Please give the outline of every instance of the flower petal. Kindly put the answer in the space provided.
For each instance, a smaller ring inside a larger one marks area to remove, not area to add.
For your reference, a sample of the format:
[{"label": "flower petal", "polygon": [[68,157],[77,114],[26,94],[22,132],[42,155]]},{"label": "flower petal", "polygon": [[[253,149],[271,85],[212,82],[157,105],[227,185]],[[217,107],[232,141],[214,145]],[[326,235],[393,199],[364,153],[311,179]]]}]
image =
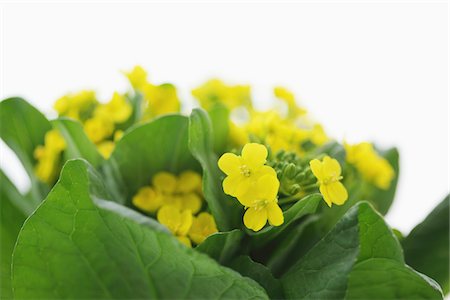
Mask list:
[{"label": "flower petal", "polygon": [[332,203],[339,205],[340,205],[344,204],[348,197],[348,194],[346,189],[342,183],[338,182],[334,182],[329,184],[320,186],[320,191],[323,196],[325,201],[327,205],[331,207]]},{"label": "flower petal", "polygon": [[187,235],[188,232],[191,226],[193,221],[193,217],[191,211],[189,210],[185,210],[181,213],[180,218],[180,224],[177,230],[177,235],[183,236]]},{"label": "flower petal", "polygon": [[323,160],[323,166],[322,168],[323,172],[326,176],[330,176],[337,177],[341,175],[341,167],[338,161],[328,156],[325,156]]},{"label": "flower petal", "polygon": [[255,143],[248,143],[243,147],[242,152],[242,157],[244,164],[245,164],[251,169],[256,169],[262,166],[266,161],[266,160],[268,153],[267,148],[263,145]]},{"label": "flower petal", "polygon": [[242,176],[238,175],[229,175],[231,176],[227,176],[222,183],[224,192],[229,195],[234,196],[237,194],[237,189],[242,179]]},{"label": "flower petal", "polygon": [[177,178],[172,174],[168,172],[158,172],[153,178],[152,182],[154,187],[158,190],[164,193],[171,193],[175,190],[177,182]]},{"label": "flower petal", "polygon": [[324,180],[324,176],[322,168],[323,170],[323,165],[321,161],[317,159],[312,159],[314,160],[311,160],[309,164],[310,164],[311,171],[312,171],[314,175],[319,181]]},{"label": "flower petal", "polygon": [[276,202],[271,202],[273,203],[268,204],[266,209],[267,209],[268,220],[271,226],[279,226],[284,223],[284,218],[282,210]]},{"label": "flower petal", "polygon": [[246,227],[253,230],[254,231],[258,231],[262,229],[266,223],[267,221],[267,211],[264,209],[259,209],[259,210],[252,207],[251,207],[249,208],[248,208],[244,215],[244,216],[243,220]]},{"label": "flower petal", "polygon": [[190,194],[181,195],[180,197],[182,208],[182,209],[187,210],[191,210],[192,214],[196,214],[201,209],[202,203],[201,199],[197,194],[193,193],[188,193]]},{"label": "flower petal", "polygon": [[276,199],[278,192],[280,184],[278,179],[276,176],[270,175],[264,175],[258,179],[253,189],[258,197],[258,198],[268,200],[272,200]]},{"label": "flower petal", "polygon": [[240,174],[241,158],[238,156],[232,153],[224,153],[220,158],[218,162],[219,167],[225,174],[229,175]]}]

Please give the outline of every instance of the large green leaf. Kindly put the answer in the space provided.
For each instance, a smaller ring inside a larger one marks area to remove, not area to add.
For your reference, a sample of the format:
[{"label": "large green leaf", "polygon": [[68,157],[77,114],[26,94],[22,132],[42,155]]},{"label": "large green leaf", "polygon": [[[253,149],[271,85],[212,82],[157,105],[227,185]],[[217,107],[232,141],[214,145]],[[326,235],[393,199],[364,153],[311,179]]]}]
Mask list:
[{"label": "large green leaf", "polygon": [[436,280],[441,286],[445,294],[449,292],[449,202],[449,196],[447,196],[426,218],[423,222],[416,226],[402,242],[405,255],[405,259],[408,264],[417,270]]},{"label": "large green leaf", "polygon": [[81,124],[77,121],[67,118],[59,118],[52,122],[56,128],[57,128],[64,138],[67,146],[65,150],[66,159],[81,158],[85,159],[95,167],[99,166],[99,164],[104,160],[97,150],[95,145],[91,142],[85,133]]},{"label": "large green leaf", "polygon": [[50,123],[45,116],[23,99],[15,97],[6,99],[0,102],[0,118],[1,122],[0,131],[0,137],[16,154],[23,165],[31,180],[31,194],[36,206],[48,192],[48,188],[35,177],[34,170],[35,161],[33,153],[37,146],[44,144],[45,133],[52,128]]},{"label": "large green leaf", "polygon": [[218,227],[220,231],[227,231],[238,228],[242,225],[242,218],[243,209],[237,200],[225,194],[222,189],[222,174],[219,169],[217,163],[218,159],[214,151],[214,134],[210,120],[206,112],[201,109],[194,109],[191,114],[190,118],[189,133],[189,148],[194,156],[200,163],[203,169],[203,190],[205,198],[212,213],[216,221]]},{"label": "large green leaf", "polygon": [[242,250],[243,246],[242,242],[244,235],[241,230],[236,229],[228,232],[218,232],[214,234],[209,236],[203,243],[196,247],[196,250],[206,254],[213,258],[218,262],[224,265],[228,264],[232,259],[236,256],[240,249]]},{"label": "large green leaf", "polygon": [[108,198],[98,175],[84,160],[71,160],[66,163],[59,181],[45,200],[26,222],[20,233],[13,257],[13,285],[16,298],[50,299],[83,298],[115,298],[125,299],[164,298],[168,299],[181,298],[199,299],[232,298],[268,298],[265,292],[256,282],[241,276],[236,272],[221,266],[205,255],[184,246],[166,232],[157,222],[114,202],[103,200]]},{"label": "large green leaf", "polygon": [[190,153],[188,147],[188,128],[189,122],[187,117],[179,115],[167,115],[154,120],[149,123],[135,127],[128,131],[118,142],[110,158],[102,167],[103,172],[105,173],[108,180],[107,184],[110,191],[113,195],[115,201],[123,203],[125,199],[131,199],[138,189],[151,183],[151,178],[157,173],[161,171],[166,171],[177,174],[184,170],[190,170],[199,171],[199,166],[197,162]]},{"label": "large green leaf", "polygon": [[27,215],[23,212],[29,210],[28,202],[19,192],[9,179],[5,175],[1,169],[0,172],[0,177],[1,181],[0,188],[0,240],[1,257],[0,272],[0,299],[12,299],[11,276],[11,259],[14,246],[21,227]]},{"label": "large green leaf", "polygon": [[318,299],[414,299],[420,298],[429,299],[442,299],[442,294],[438,285],[431,279],[417,272],[405,265],[400,244],[381,216],[366,202],[360,202],[348,211],[333,229],[281,278],[285,294],[287,298]]}]

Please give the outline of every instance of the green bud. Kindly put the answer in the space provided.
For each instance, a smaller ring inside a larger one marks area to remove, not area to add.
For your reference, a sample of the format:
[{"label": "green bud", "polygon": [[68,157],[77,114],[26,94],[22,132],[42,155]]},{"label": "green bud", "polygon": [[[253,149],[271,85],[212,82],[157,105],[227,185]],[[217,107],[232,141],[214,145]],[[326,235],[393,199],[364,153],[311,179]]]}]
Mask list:
[{"label": "green bud", "polygon": [[290,163],[285,167],[284,172],[284,176],[285,176],[289,179],[294,179],[297,172],[297,168],[295,164],[291,163]]}]

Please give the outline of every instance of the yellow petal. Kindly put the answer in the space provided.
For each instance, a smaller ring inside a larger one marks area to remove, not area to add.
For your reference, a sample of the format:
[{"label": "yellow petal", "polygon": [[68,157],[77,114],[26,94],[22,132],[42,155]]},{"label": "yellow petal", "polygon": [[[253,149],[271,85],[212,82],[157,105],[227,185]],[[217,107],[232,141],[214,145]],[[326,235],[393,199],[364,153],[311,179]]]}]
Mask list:
[{"label": "yellow petal", "polygon": [[261,177],[265,175],[269,175],[275,177],[277,177],[276,171],[271,167],[269,166],[262,166],[252,175],[256,177]]},{"label": "yellow petal", "polygon": [[227,175],[240,174],[241,158],[238,156],[232,153],[224,153],[220,158],[218,162],[218,165],[221,170]]},{"label": "yellow petal", "polygon": [[236,196],[234,197],[238,197],[245,194],[246,193],[250,190],[254,182],[250,177],[246,177],[242,176],[241,177],[236,190]]},{"label": "yellow petal", "polygon": [[323,166],[321,161],[317,159],[314,159],[310,161],[310,168],[314,175],[319,181],[324,180],[324,175],[322,169],[323,169],[322,166]]},{"label": "yellow petal", "polygon": [[237,188],[240,183],[242,179],[242,176],[230,175],[225,178],[222,184],[223,185],[223,189],[225,193],[232,196],[236,196],[237,192]]},{"label": "yellow petal", "polygon": [[135,206],[144,211],[152,213],[156,212],[158,210],[162,203],[162,198],[157,194],[155,190],[150,187],[144,187],[140,189],[139,189],[138,193],[133,197],[132,202]]},{"label": "yellow petal", "polygon": [[181,196],[180,197],[182,208],[182,209],[186,210],[190,210],[193,214],[195,214],[201,209],[202,203],[201,199],[197,194],[193,193],[189,193]]},{"label": "yellow petal", "polygon": [[175,234],[180,226],[181,220],[181,215],[179,210],[177,207],[169,205],[165,205],[159,209],[157,215],[157,220],[162,224],[166,226],[171,232]]},{"label": "yellow petal", "polygon": [[323,196],[326,203],[331,207],[332,202],[333,203],[339,205],[340,205],[344,204],[348,197],[348,194],[346,189],[342,183],[340,182],[334,182],[329,184],[320,186],[320,191]]},{"label": "yellow petal", "polygon": [[325,156],[323,160],[322,170],[324,175],[327,176],[337,177],[341,175],[341,168],[339,162],[335,159],[328,157],[330,156]]},{"label": "yellow petal", "polygon": [[267,210],[268,220],[271,226],[279,226],[284,223],[284,218],[282,210],[276,202],[271,202],[273,203],[269,203],[266,208]]},{"label": "yellow petal", "polygon": [[154,187],[158,190],[164,193],[170,193],[174,192],[177,184],[177,180],[175,176],[173,174],[166,172],[163,171],[156,174],[153,178],[152,182]]},{"label": "yellow petal", "polygon": [[182,236],[187,235],[188,232],[192,224],[193,218],[191,211],[187,210],[185,210],[181,213],[180,220],[180,224],[177,230],[177,234]]},{"label": "yellow petal", "polygon": [[177,236],[178,241],[179,241],[184,245],[190,248],[192,247],[192,245],[190,239],[185,236]]},{"label": "yellow petal", "polygon": [[202,180],[201,176],[197,173],[192,171],[185,171],[180,174],[178,178],[177,191],[178,191],[182,193],[187,193],[195,191],[201,186]]},{"label": "yellow petal", "polygon": [[278,179],[276,176],[270,175],[264,175],[258,179],[253,190],[254,190],[255,194],[261,199],[272,200],[276,199],[278,192],[280,184]]},{"label": "yellow petal", "polygon": [[244,163],[251,169],[256,169],[262,166],[266,161],[266,160],[268,153],[267,148],[263,145],[255,143],[248,143],[243,147],[242,152],[242,158]]},{"label": "yellow petal", "polygon": [[254,231],[258,231],[262,229],[265,225],[267,221],[267,213],[266,209],[256,209],[252,207],[248,208],[244,215],[244,216],[243,220],[246,227],[253,230]]}]

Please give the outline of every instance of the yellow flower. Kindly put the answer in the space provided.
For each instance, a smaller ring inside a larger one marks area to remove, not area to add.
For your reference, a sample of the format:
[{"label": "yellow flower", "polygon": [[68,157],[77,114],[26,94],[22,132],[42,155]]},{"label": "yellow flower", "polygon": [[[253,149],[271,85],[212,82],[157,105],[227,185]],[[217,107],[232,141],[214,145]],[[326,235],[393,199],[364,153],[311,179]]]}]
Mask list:
[{"label": "yellow flower", "polygon": [[286,103],[288,107],[288,112],[289,112],[288,116],[292,118],[296,118],[299,116],[306,114],[306,110],[298,106],[296,102],[294,94],[290,91],[285,88],[281,87],[275,87],[274,92],[275,96]]},{"label": "yellow flower", "polygon": [[247,133],[245,129],[235,124],[234,122],[230,121],[229,124],[229,137],[232,144],[236,146],[240,147],[249,142],[248,134]]},{"label": "yellow flower", "polygon": [[112,141],[103,141],[97,145],[97,148],[101,155],[106,159],[108,159],[113,151],[115,146],[115,143]]},{"label": "yellow flower", "polygon": [[94,91],[90,91],[86,90],[87,91],[81,91],[77,93],[73,94],[68,94],[60,98],[55,102],[54,107],[57,112],[58,112],[59,116],[65,116],[76,119],[80,119],[82,114],[83,114],[90,110],[93,106],[97,104],[96,96]]},{"label": "yellow flower", "polygon": [[155,213],[161,206],[163,203],[161,195],[154,189],[150,187],[144,187],[140,189],[139,189],[138,193],[133,197],[132,201],[133,205],[137,207],[143,211],[151,213]]},{"label": "yellow flower", "polygon": [[166,226],[174,235],[178,237],[181,242],[189,246],[186,242],[186,236],[188,233],[193,221],[193,217],[191,211],[187,210],[182,210],[175,206],[168,205],[164,205],[158,210],[157,215],[157,220],[162,224]]},{"label": "yellow flower", "polygon": [[33,153],[37,163],[35,167],[35,174],[40,180],[49,184],[52,184],[59,171],[60,156],[62,151],[66,148],[66,144],[63,138],[57,130],[54,129],[49,131],[45,134],[44,141],[44,146],[41,145],[37,146]]},{"label": "yellow flower", "polygon": [[132,71],[128,72],[124,72],[130,83],[134,89],[139,89],[143,87],[147,82],[147,72],[140,66],[135,66]]},{"label": "yellow flower", "polygon": [[357,169],[367,181],[372,183],[380,189],[388,189],[395,174],[394,170],[387,160],[382,157],[378,154],[370,143],[364,142],[354,145],[350,145],[344,142],[344,146],[346,151],[346,157],[348,162],[354,165]]},{"label": "yellow flower", "polygon": [[202,205],[202,200],[198,193],[201,188],[201,177],[197,173],[190,171],[185,171],[180,174],[179,177],[167,172],[160,172],[153,177],[152,184],[156,191],[161,195],[163,203],[172,205],[184,210],[189,210],[194,214],[200,210]]},{"label": "yellow flower", "polygon": [[284,221],[284,217],[281,209],[278,204],[277,196],[280,183],[277,178],[271,175],[264,175],[258,179],[247,193],[241,196],[239,200],[244,206],[248,207],[244,215],[244,223],[246,227],[255,231],[260,231],[266,224],[268,220],[271,226],[280,226]]},{"label": "yellow flower", "polygon": [[223,188],[225,193],[238,198],[249,190],[254,182],[262,176],[268,174],[276,177],[276,172],[270,167],[264,165],[268,154],[266,147],[263,145],[255,143],[248,143],[243,148],[240,156],[230,153],[226,153],[221,156],[218,162],[219,167],[227,176],[223,182]]},{"label": "yellow flower", "polygon": [[131,116],[132,112],[132,108],[124,96],[119,94],[120,93],[114,92],[112,99],[108,103],[97,106],[94,112],[94,115],[105,119],[109,119],[115,123],[122,123],[126,121]]},{"label": "yellow flower", "polygon": [[45,148],[50,151],[58,153],[58,154],[66,148],[66,144],[64,139],[63,138],[57,130],[54,129],[49,131],[45,134]]},{"label": "yellow flower", "polygon": [[141,89],[143,93],[144,97],[148,104],[148,106],[144,117],[148,119],[157,116],[164,114],[176,112],[180,111],[180,103],[175,86],[171,84],[167,84],[155,85],[149,83],[149,84],[144,85]]},{"label": "yellow flower", "polygon": [[221,103],[228,107],[230,110],[235,108],[239,106],[250,106],[250,87],[247,85],[237,85],[231,86],[227,85],[218,79],[211,79],[196,89],[192,90],[192,94],[200,103],[202,107],[208,110],[217,103]]},{"label": "yellow flower", "polygon": [[311,170],[317,179],[320,185],[319,189],[327,205],[331,207],[333,203],[339,205],[344,204],[348,197],[347,191],[343,184],[339,181],[342,179],[341,172],[341,168],[339,162],[335,159],[325,156],[323,161],[316,159],[310,161]]},{"label": "yellow flower", "polygon": [[189,236],[192,241],[198,245],[202,243],[207,237],[214,233],[218,232],[213,216],[206,212],[202,212],[196,217],[194,217],[192,225],[189,231]]},{"label": "yellow flower", "polygon": [[109,120],[105,118],[97,116],[87,120],[84,125],[84,129],[87,135],[93,143],[98,143],[108,137],[113,133],[114,127],[113,123]]},{"label": "yellow flower", "polygon": [[311,132],[311,141],[316,145],[320,146],[326,143],[329,139],[324,130],[321,124],[315,124],[312,129]]}]

